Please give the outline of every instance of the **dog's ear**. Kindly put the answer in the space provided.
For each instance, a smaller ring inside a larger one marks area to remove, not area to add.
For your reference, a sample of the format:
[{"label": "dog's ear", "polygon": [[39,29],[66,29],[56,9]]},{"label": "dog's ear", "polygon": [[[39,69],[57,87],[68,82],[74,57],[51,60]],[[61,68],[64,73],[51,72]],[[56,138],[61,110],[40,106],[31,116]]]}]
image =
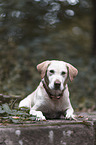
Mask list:
[{"label": "dog's ear", "polygon": [[45,75],[45,73],[49,64],[52,62],[50,61],[45,61],[37,65],[37,69],[39,73],[40,71],[41,77],[41,79],[43,79]]},{"label": "dog's ear", "polygon": [[69,71],[69,77],[71,82],[74,78],[74,76],[75,78],[78,73],[78,71],[75,67],[68,63],[66,63],[67,67]]}]

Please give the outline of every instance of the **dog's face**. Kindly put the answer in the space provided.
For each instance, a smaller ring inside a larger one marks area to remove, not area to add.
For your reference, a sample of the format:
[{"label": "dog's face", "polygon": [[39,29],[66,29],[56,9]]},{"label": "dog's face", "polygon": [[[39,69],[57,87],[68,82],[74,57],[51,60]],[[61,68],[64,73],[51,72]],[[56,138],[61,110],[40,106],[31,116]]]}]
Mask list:
[{"label": "dog's face", "polygon": [[60,90],[60,91],[64,90],[64,88],[68,78],[69,77],[71,81],[72,81],[75,76],[77,75],[78,71],[77,69],[70,64],[63,61],[51,60],[53,61],[45,61],[37,65],[37,68],[41,75],[42,80],[44,78],[45,78],[45,82],[46,81],[49,88],[49,89],[54,90],[58,90],[56,91]]},{"label": "dog's face", "polygon": [[49,78],[48,79],[48,87],[53,90],[61,90],[61,92],[64,88],[64,82],[66,81],[68,74],[68,69],[65,63],[61,61],[52,61],[49,65],[46,71],[46,73],[45,77]]}]

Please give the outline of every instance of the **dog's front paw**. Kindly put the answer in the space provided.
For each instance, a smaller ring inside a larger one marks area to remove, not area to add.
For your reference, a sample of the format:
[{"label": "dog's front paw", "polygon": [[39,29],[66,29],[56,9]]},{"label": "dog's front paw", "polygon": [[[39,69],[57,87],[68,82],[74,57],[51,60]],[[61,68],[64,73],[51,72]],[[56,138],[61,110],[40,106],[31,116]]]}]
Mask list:
[{"label": "dog's front paw", "polygon": [[71,119],[75,120],[75,115],[73,114],[73,110],[68,109],[66,112],[66,117],[64,118],[68,119],[73,120]]},{"label": "dog's front paw", "polygon": [[31,114],[34,116],[36,116],[38,121],[44,120],[42,121],[46,120],[46,119],[42,112],[40,111],[36,111],[31,109],[30,111],[30,115]]}]

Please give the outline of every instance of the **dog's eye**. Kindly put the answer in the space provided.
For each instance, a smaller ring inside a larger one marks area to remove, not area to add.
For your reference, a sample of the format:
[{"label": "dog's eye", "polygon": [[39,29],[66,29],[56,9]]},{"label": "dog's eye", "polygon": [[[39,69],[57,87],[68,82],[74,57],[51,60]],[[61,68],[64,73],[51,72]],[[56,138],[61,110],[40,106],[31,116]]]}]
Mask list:
[{"label": "dog's eye", "polygon": [[54,70],[50,70],[50,73],[53,74],[54,74]]},{"label": "dog's eye", "polygon": [[62,70],[61,75],[65,75],[67,73],[63,71]]}]

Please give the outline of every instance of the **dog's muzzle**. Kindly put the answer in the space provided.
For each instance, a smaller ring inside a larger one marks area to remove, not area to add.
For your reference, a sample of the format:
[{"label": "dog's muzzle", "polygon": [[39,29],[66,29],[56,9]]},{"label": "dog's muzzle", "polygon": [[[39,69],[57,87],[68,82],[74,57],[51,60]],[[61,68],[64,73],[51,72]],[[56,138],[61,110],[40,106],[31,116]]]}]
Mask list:
[{"label": "dog's muzzle", "polygon": [[57,79],[54,83],[54,89],[56,90],[60,90],[61,82],[58,80]]},{"label": "dog's muzzle", "polygon": [[62,90],[60,90],[60,86],[62,84],[58,81],[55,81],[54,85],[54,89],[51,89],[49,88],[44,80],[42,80],[43,86],[45,89],[48,95],[51,99],[60,99],[63,95],[63,91],[64,93],[65,88]]}]

